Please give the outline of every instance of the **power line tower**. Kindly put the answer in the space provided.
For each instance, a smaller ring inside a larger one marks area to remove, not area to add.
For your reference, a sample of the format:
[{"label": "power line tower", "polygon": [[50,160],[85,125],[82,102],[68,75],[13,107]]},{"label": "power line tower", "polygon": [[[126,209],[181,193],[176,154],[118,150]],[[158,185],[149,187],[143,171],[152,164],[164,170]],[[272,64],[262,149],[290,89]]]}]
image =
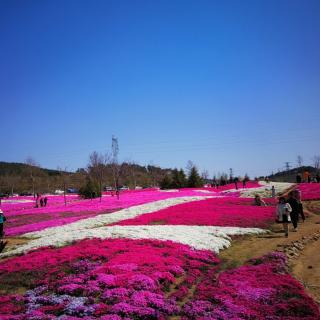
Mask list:
[{"label": "power line tower", "polygon": [[290,170],[290,162],[285,162],[285,170],[288,171]]},{"label": "power line tower", "polygon": [[233,169],[231,168],[229,168],[230,181],[232,181],[233,177]]},{"label": "power line tower", "polygon": [[119,146],[118,145],[118,140],[113,134],[112,139],[112,157],[113,162],[117,163],[118,161]]}]

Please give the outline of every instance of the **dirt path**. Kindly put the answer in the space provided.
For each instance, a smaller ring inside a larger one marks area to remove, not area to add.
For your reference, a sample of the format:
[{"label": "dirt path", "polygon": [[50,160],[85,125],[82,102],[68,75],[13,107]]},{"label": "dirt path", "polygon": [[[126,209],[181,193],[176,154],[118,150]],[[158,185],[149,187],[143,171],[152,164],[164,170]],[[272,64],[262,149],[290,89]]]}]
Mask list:
[{"label": "dirt path", "polygon": [[[258,236],[248,236],[239,238],[234,240],[231,247],[221,252],[219,256],[222,261],[222,270],[239,266],[243,264],[249,259],[261,256],[270,252],[284,248],[292,244],[300,241],[320,231],[320,201],[304,202],[304,207],[309,216],[304,223],[300,223],[298,227],[298,232],[289,232],[289,237],[285,239],[283,231],[281,233],[281,225],[276,224],[272,226],[270,234]],[[293,259],[290,259],[289,266],[291,272],[294,277],[303,283],[307,290],[319,304],[320,302],[320,239],[313,240],[305,245],[303,249],[299,251],[299,255]]]},{"label": "dirt path", "polygon": [[314,298],[320,304],[320,257],[319,253],[320,247],[320,239],[314,242],[304,250],[299,258],[292,262],[292,271],[294,276],[301,282],[302,282],[308,291]]}]

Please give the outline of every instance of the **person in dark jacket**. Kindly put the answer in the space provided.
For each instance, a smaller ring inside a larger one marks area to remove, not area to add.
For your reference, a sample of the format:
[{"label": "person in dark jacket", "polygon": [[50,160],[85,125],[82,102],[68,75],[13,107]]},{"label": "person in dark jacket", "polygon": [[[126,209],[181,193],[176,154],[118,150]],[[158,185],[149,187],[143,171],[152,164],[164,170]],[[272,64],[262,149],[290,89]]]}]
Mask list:
[{"label": "person in dark jacket", "polygon": [[287,203],[289,203],[292,209],[292,210],[290,214],[291,219],[294,229],[293,231],[296,232],[297,230],[299,218],[299,216],[300,214],[304,222],[305,217],[304,217],[302,204],[297,200],[296,192],[295,191],[291,191],[289,194],[289,199],[288,197]]},{"label": "person in dark jacket", "polygon": [[237,177],[235,177],[233,181],[234,181],[235,186],[236,190],[238,190],[238,186],[239,178]]},{"label": "person in dark jacket", "polygon": [[296,177],[296,183],[300,184],[302,182],[302,178],[300,174],[299,173]]}]

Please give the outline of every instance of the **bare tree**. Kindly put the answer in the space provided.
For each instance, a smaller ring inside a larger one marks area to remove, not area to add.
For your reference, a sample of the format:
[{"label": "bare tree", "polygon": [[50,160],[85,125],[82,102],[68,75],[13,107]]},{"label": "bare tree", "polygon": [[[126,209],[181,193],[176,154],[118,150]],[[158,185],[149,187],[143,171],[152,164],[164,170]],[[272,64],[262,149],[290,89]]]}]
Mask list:
[{"label": "bare tree", "polygon": [[30,156],[26,158],[25,163],[26,164],[28,165],[28,170],[29,174],[32,184],[32,191],[34,198],[35,196],[35,176],[36,168],[39,167],[38,163]]},{"label": "bare tree", "polygon": [[201,174],[202,179],[206,182],[207,181],[209,177],[209,173],[208,170],[203,170]]},{"label": "bare tree", "polygon": [[67,203],[66,194],[67,190],[68,178],[69,178],[67,172],[67,167],[64,168],[64,171],[62,168],[58,167],[57,169],[59,172],[62,180],[64,196],[64,202],[66,207]]},{"label": "bare tree", "polygon": [[154,187],[156,187],[157,183],[156,184],[157,178],[157,172],[156,167],[153,163],[152,160],[146,167],[146,169],[148,173],[150,176],[153,188]]},{"label": "bare tree", "polygon": [[193,167],[194,169],[195,165],[191,160],[188,160],[186,167],[186,172],[187,176],[189,176],[192,169]]},{"label": "bare tree", "polygon": [[314,167],[318,170],[320,169],[320,155],[315,155],[313,158],[313,163]]},{"label": "bare tree", "polygon": [[297,156],[297,161],[298,167],[302,167],[303,161],[303,157],[300,155]]},{"label": "bare tree", "polygon": [[102,200],[102,186],[106,171],[106,163],[107,163],[109,159],[109,155],[108,154],[104,155],[97,153],[99,152],[93,151],[89,157],[88,171],[90,175],[94,180],[98,182],[100,191],[100,203]]},{"label": "bare tree", "polygon": [[127,162],[129,174],[132,182],[132,184],[134,188],[135,189],[137,185],[136,173],[136,169],[137,163],[135,161],[131,160],[127,161]]}]

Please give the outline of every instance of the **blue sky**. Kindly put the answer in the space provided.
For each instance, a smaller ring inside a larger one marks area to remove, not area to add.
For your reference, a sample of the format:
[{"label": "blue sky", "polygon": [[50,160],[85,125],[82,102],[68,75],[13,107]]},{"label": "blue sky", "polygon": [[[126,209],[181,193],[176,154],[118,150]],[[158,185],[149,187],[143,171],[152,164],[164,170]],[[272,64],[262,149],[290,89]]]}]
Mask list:
[{"label": "blue sky", "polygon": [[303,156],[305,164],[310,164],[313,156],[320,153],[320,40],[320,1],[306,1],[163,1],[29,1],[1,0],[0,5],[0,55],[1,161],[22,162],[30,155],[44,167],[55,168],[59,166],[70,170],[85,166],[92,151],[105,152],[111,148],[111,138],[114,134],[119,140],[120,158],[144,164],[152,163],[164,167],[185,167],[188,160],[192,160],[202,170],[207,169],[211,174],[234,169],[235,174],[264,175],[283,167],[286,160],[295,165],[298,153]]}]

